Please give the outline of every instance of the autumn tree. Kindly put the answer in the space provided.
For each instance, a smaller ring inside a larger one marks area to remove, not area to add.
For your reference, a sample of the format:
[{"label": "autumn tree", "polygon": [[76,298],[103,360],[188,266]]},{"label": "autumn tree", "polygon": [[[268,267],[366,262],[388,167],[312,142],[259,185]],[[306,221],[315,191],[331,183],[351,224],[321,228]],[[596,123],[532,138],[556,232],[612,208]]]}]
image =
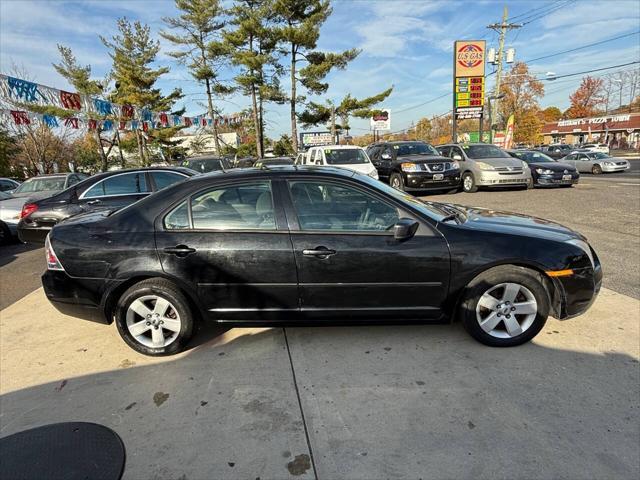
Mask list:
[{"label": "autumn tree", "polygon": [[562,112],[557,106],[551,106],[541,110],[540,115],[541,119],[545,122],[556,122],[560,120],[563,116]]},{"label": "autumn tree", "polygon": [[19,173],[17,166],[14,161],[14,159],[20,152],[20,147],[18,141],[15,136],[11,135],[4,127],[0,125],[0,176],[15,176]]},{"label": "autumn tree", "polygon": [[[291,92],[289,96],[291,131],[291,138],[294,150],[298,150],[297,113],[297,105],[305,102],[305,97],[298,94],[298,84],[303,87],[311,94],[324,94],[328,88],[328,84],[323,81],[330,71],[335,68],[342,69],[361,52],[356,49],[352,49],[337,53],[315,51],[320,34],[320,28],[330,15],[332,11],[329,0],[275,0],[274,9],[278,16],[278,21],[283,24],[280,30],[281,39],[286,45],[290,63],[289,70]],[[301,70],[299,64],[305,65]]]},{"label": "autumn tree", "polygon": [[233,90],[221,81],[218,71],[226,64],[225,50],[220,42],[221,38],[221,31],[225,24],[222,18],[223,10],[218,0],[175,0],[175,5],[179,12],[179,16],[162,18],[171,31],[161,31],[160,35],[179,49],[167,53],[180,63],[186,66],[191,76],[204,87],[207,103],[208,116],[211,119],[216,151],[221,153],[221,148],[218,133],[217,111],[214,105],[213,97],[227,95]]},{"label": "autumn tree", "polygon": [[[120,18],[117,22],[118,33],[110,39],[101,36],[102,43],[109,49],[109,55],[113,63],[111,75],[115,83],[116,90],[109,96],[114,103],[134,105],[138,107],[147,109],[152,112],[171,111],[175,103],[182,98],[182,90],[178,88],[166,95],[156,86],[157,81],[171,69],[165,66],[154,68],[154,64],[160,48],[159,40],[152,38],[150,27],[138,21],[132,22],[125,18]],[[148,137],[139,130],[134,130],[140,161],[147,166],[151,161],[147,145]],[[182,127],[170,127],[156,133],[156,138],[170,138]]]},{"label": "autumn tree", "polygon": [[432,126],[431,122],[428,118],[424,117],[419,120],[414,127],[415,139],[427,142],[430,140]]},{"label": "autumn tree", "polygon": [[564,114],[569,118],[578,118],[589,117],[598,114],[600,110],[606,103],[606,98],[604,94],[603,87],[604,82],[602,79],[586,76],[582,80],[580,85],[576,91],[570,95],[570,107]]}]

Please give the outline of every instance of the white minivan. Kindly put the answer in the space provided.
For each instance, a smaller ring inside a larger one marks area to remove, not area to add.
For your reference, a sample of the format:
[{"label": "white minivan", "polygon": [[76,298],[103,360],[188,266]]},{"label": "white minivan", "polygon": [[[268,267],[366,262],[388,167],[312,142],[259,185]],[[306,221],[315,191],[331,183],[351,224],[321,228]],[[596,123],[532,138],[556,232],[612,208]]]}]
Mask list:
[{"label": "white minivan", "polygon": [[378,180],[378,174],[376,169],[370,160],[364,149],[358,146],[350,145],[328,145],[330,146],[313,147],[308,151],[304,159],[304,165],[332,166],[346,168],[369,176]]}]

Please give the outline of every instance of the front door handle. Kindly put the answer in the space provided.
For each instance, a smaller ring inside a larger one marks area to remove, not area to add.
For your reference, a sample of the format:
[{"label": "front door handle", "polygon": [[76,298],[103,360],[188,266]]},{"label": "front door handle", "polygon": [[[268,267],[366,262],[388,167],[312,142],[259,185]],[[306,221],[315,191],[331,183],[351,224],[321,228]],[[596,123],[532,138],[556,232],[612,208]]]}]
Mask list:
[{"label": "front door handle", "polygon": [[191,254],[196,252],[196,249],[189,247],[185,245],[178,245],[174,247],[168,247],[164,249],[164,252],[175,255],[178,257],[185,257]]},{"label": "front door handle", "polygon": [[302,253],[305,256],[313,256],[317,258],[323,259],[327,258],[332,255],[336,254],[336,251],[323,246],[319,246],[314,249],[304,249]]},{"label": "front door handle", "polygon": [[93,205],[101,203],[101,200],[100,199],[97,199],[89,201],[86,203],[89,205]]}]

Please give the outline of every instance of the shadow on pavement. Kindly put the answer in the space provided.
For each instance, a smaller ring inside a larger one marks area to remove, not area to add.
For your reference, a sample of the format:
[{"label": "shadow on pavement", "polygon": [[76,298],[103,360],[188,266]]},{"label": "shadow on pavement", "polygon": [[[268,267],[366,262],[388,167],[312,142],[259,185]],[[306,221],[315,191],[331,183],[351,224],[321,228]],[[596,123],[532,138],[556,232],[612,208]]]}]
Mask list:
[{"label": "shadow on pavement", "polygon": [[286,332],[298,384],[294,385],[283,329],[245,330],[203,329],[189,353],[154,365],[126,368],[45,383],[1,396],[0,436],[48,423],[68,421],[98,422],[116,430],[126,444],[127,460],[124,478],[202,479],[219,478],[314,478],[297,396],[299,392],[318,478],[627,478],[639,478],[638,361],[628,355],[611,352],[598,355],[546,347],[538,343],[510,349],[492,349],[475,343],[457,326],[406,326],[287,328]]},{"label": "shadow on pavement", "polygon": [[44,247],[41,245],[31,244],[27,244],[19,242],[4,245],[0,245],[0,267],[4,266],[12,262],[17,259],[19,254],[37,249]]}]

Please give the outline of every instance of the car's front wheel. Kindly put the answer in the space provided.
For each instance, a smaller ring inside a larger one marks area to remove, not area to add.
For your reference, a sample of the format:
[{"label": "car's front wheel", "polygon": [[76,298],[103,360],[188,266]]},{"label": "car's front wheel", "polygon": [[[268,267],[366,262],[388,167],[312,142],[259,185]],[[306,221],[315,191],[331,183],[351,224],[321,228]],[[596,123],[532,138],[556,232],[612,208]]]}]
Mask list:
[{"label": "car's front wheel", "polygon": [[536,336],[545,325],[550,307],[549,295],[539,273],[523,267],[513,266],[499,266],[482,273],[469,284],[460,307],[460,313],[465,329],[477,340],[486,345],[497,347],[508,347],[520,345],[529,341]]},{"label": "car's front wheel", "polygon": [[401,191],[405,191],[405,187],[403,178],[401,174],[397,173],[392,173],[390,177],[390,186],[396,189]]},{"label": "car's front wheel", "polygon": [[596,175],[598,175],[603,173],[603,171],[601,166],[596,164],[597,165],[593,165],[592,169],[592,173]]},{"label": "car's front wheel", "polygon": [[478,191],[478,187],[477,187],[473,173],[469,172],[465,172],[462,177],[462,187],[464,192],[469,193],[474,193]]},{"label": "car's front wheel", "polygon": [[174,284],[164,279],[158,278],[152,278],[140,282],[127,289],[119,299],[115,312],[115,321],[119,333],[125,342],[132,348],[142,354],[152,356],[171,355],[182,351],[190,339],[194,329],[193,314],[186,298]]}]

